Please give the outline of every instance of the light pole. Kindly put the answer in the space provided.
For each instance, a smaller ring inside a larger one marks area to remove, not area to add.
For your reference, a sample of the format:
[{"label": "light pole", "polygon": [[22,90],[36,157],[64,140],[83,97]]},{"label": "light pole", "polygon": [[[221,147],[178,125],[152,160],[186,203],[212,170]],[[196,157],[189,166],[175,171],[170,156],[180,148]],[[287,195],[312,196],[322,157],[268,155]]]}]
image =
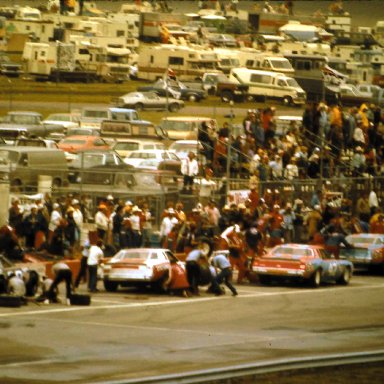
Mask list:
[{"label": "light pole", "polygon": [[232,101],[231,99],[230,104],[231,107],[229,116],[230,120],[229,132],[228,136],[227,147],[227,153],[226,174],[226,198],[227,200],[229,194],[230,188],[231,167],[232,146],[232,141],[233,121],[234,116],[233,109],[233,99]]}]

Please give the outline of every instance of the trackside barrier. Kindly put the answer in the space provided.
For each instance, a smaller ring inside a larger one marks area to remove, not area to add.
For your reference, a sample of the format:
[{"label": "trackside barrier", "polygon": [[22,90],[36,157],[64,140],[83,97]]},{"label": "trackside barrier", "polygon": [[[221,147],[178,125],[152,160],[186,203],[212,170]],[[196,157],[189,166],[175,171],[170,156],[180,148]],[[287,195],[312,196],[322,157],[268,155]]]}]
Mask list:
[{"label": "trackside barrier", "polygon": [[[243,364],[227,367],[210,369],[173,374],[134,379],[102,382],[104,384],[176,384],[208,383],[215,384],[224,380],[226,384],[234,384],[238,382],[238,378],[248,378],[252,379],[254,383],[259,383],[257,376],[262,374],[294,370],[356,364],[368,363],[384,361],[384,350],[379,350],[375,351],[335,354],[297,358],[271,360],[262,362]],[[95,384],[100,382],[93,382]]]}]

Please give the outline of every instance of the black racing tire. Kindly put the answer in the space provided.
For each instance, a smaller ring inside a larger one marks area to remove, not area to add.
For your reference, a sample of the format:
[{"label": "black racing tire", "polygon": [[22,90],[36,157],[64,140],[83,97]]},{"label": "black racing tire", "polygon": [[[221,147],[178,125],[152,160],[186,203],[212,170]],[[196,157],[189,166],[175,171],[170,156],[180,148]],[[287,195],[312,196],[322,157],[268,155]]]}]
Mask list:
[{"label": "black racing tire", "polygon": [[141,103],[137,103],[136,105],[135,103],[134,109],[137,111],[142,111],[144,109],[144,105]]},{"label": "black racing tire", "polygon": [[258,275],[258,277],[260,284],[265,285],[269,285],[271,284],[271,280],[272,280],[270,276],[266,275]]},{"label": "black racing tire", "polygon": [[312,275],[309,281],[310,286],[314,288],[318,288],[320,286],[321,282],[321,277],[322,271],[319,269],[317,269]]},{"label": "black racing tire", "polygon": [[119,284],[117,282],[104,279],[106,280],[103,281],[105,290],[109,292],[116,292],[118,288]]},{"label": "black racing tire", "polygon": [[352,272],[350,268],[346,267],[343,272],[342,274],[337,281],[338,284],[344,285],[348,285],[352,276]]},{"label": "black racing tire", "polygon": [[30,272],[29,270],[29,278],[27,282],[26,283],[26,296],[29,297],[34,297],[36,294],[38,290],[39,282],[39,274],[35,271],[31,270]]}]

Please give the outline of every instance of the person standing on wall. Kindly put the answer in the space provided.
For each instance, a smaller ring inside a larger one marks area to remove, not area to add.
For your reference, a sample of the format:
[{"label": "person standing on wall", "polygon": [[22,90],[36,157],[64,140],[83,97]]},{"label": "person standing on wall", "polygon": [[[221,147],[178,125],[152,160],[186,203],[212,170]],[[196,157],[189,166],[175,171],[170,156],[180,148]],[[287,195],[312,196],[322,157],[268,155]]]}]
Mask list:
[{"label": "person standing on wall", "polygon": [[192,191],[193,189],[194,177],[198,175],[199,169],[198,163],[195,155],[192,151],[188,154],[187,158],[182,161],[181,166],[181,172],[184,177],[184,185],[183,187],[185,191]]}]

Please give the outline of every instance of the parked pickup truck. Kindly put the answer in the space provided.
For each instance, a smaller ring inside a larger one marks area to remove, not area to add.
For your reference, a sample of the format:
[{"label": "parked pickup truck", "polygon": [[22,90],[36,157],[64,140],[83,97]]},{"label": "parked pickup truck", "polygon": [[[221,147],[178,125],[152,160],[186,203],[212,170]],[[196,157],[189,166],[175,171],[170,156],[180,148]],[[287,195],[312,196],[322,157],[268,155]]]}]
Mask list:
[{"label": "parked pickup truck", "polygon": [[54,132],[63,132],[65,127],[55,124],[45,124],[41,114],[36,112],[22,111],[7,112],[9,113],[0,121],[0,137],[2,137],[8,142],[12,143],[19,137],[29,137],[34,136],[43,138]]},{"label": "parked pickup truck", "polygon": [[19,77],[22,72],[22,65],[17,63],[13,62],[9,57],[2,53],[0,53],[0,74],[4,75],[8,77]]},{"label": "parked pickup truck", "polygon": [[221,73],[204,73],[202,80],[202,86],[209,94],[219,96],[223,102],[227,102],[233,100],[237,100],[242,101],[246,98],[248,94],[249,86],[241,83],[232,81],[225,75]]}]

